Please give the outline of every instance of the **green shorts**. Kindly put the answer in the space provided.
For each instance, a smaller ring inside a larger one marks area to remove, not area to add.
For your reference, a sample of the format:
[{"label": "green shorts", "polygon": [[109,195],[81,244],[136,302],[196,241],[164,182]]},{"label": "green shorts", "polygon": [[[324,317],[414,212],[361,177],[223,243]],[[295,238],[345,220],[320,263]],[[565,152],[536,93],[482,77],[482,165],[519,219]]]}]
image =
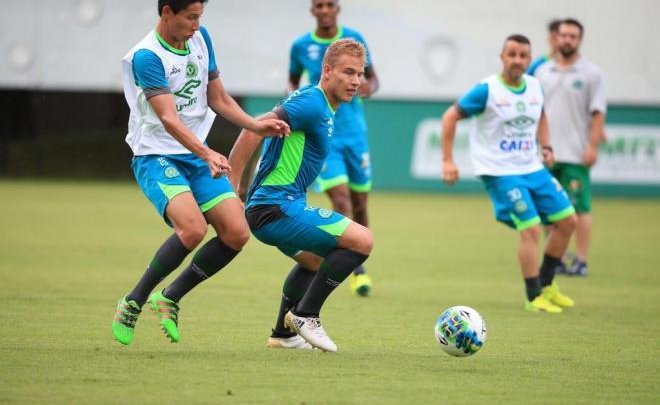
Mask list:
[{"label": "green shorts", "polygon": [[589,213],[591,210],[591,193],[589,168],[583,165],[567,163],[556,163],[550,170],[552,175],[558,180],[565,190],[578,215],[582,213]]}]

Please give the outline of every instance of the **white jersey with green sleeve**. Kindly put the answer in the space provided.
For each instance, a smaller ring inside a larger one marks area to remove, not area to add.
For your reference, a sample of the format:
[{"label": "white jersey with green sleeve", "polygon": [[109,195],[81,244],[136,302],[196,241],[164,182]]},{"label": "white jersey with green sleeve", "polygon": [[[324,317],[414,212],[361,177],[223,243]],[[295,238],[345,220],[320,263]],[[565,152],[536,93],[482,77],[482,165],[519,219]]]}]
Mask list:
[{"label": "white jersey with green sleeve", "polygon": [[122,61],[124,94],[130,108],[127,141],[135,156],[146,155],[182,154],[191,153],[167,132],[148,101],[150,97],[160,94],[171,93],[179,116],[184,124],[196,135],[200,142],[204,143],[215,117],[215,113],[207,105],[207,86],[209,81],[218,77],[212,45],[207,31],[202,27],[185,43],[187,48],[182,50],[173,48],[162,39],[154,29],[126,54]]},{"label": "white jersey with green sleeve", "polygon": [[536,140],[538,125],[543,109],[543,94],[539,80],[525,74],[520,86],[516,88],[504,84],[499,75],[493,75],[483,80],[461,98],[456,105],[463,117],[472,117],[470,129],[470,155],[476,176],[487,175],[497,176],[526,174],[541,170],[543,166],[538,155],[538,149]]},{"label": "white jersey with green sleeve", "polygon": [[548,120],[550,136],[550,141],[553,147],[556,161],[577,164],[582,164],[582,156],[589,140],[592,113],[597,112],[606,113],[607,106],[604,76],[599,68],[591,62],[581,57],[575,63],[564,68],[560,67],[554,59],[542,65],[536,70],[535,75],[542,83],[546,99],[545,109]]}]

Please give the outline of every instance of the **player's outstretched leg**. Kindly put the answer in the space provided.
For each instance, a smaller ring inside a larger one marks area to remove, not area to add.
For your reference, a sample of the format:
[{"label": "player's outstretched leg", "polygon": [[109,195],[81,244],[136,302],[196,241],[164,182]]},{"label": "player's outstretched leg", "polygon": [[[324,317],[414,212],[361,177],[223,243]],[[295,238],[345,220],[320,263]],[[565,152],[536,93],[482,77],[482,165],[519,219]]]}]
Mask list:
[{"label": "player's outstretched leg", "polygon": [[295,308],[288,313],[285,318],[285,324],[288,328],[297,333],[313,346],[325,351],[336,352],[338,347],[329,337],[321,324],[319,317],[322,306],[330,294],[351,274],[353,270],[364,262],[371,251],[373,242],[371,232],[366,228],[358,224],[351,222],[346,230],[339,240],[339,247],[334,249],[327,254],[319,269],[302,299]]},{"label": "player's outstretched leg", "polygon": [[132,291],[128,293],[125,297],[119,300],[112,326],[114,338],[121,343],[126,345],[130,344],[133,338],[135,329],[135,324],[143,306],[147,300],[148,296],[160,281],[177,268],[189,253],[189,249],[185,247],[176,233],[168,238],[161,246],[148,266],[143,275]]},{"label": "player's outstretched leg", "polygon": [[140,314],[141,310],[137,303],[132,300],[127,301],[125,296],[118,303],[112,325],[112,329],[115,340],[116,340],[122,344],[126,345],[130,344],[134,336],[135,325]]}]

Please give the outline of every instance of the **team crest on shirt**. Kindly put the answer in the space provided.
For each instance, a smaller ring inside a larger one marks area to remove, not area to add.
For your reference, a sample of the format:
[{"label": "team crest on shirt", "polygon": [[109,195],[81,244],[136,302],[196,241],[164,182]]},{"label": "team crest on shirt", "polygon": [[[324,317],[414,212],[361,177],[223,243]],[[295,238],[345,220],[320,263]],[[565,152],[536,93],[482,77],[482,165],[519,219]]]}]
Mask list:
[{"label": "team crest on shirt", "polygon": [[578,79],[577,79],[572,83],[572,87],[576,90],[580,90],[582,89],[584,84],[582,80]]},{"label": "team crest on shirt", "polygon": [[190,61],[189,61],[186,67],[186,77],[188,78],[192,78],[197,77],[198,72],[199,70],[196,64]]},{"label": "team crest on shirt", "polygon": [[307,54],[309,59],[312,60],[317,60],[320,58],[321,54],[321,49],[319,45],[315,44],[310,44],[307,49]]},{"label": "team crest on shirt", "polygon": [[516,104],[516,108],[518,112],[523,113],[526,111],[526,106],[524,102],[522,101],[518,101]]},{"label": "team crest on shirt", "polygon": [[167,167],[164,172],[165,176],[168,178],[173,178],[179,176],[179,173],[177,169],[173,167]]}]

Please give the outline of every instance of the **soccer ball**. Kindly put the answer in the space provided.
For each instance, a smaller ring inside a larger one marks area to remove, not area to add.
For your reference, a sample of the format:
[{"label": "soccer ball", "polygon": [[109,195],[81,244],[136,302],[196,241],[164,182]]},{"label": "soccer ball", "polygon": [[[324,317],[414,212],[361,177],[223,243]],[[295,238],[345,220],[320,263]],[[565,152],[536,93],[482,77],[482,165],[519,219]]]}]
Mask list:
[{"label": "soccer ball", "polygon": [[486,323],[478,312],[472,308],[465,306],[455,306],[447,309],[439,316],[435,326],[435,336],[436,340],[440,346],[447,354],[458,357],[462,357],[469,356],[477,352],[483,345],[486,339]]}]

